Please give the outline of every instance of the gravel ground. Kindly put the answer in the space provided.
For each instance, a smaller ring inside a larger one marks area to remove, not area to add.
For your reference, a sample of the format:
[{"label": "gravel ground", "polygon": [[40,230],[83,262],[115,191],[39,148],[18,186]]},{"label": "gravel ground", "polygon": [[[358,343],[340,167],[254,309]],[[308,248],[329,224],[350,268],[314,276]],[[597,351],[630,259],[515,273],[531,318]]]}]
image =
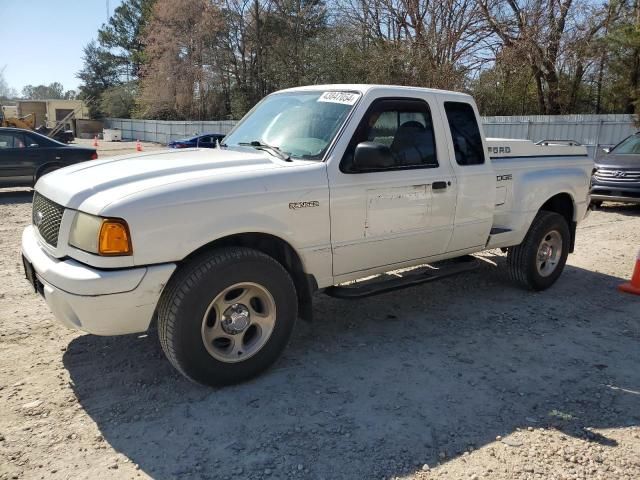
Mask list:
[{"label": "gravel ground", "polygon": [[210,389],[189,383],[176,373],[164,358],[155,334],[105,338],[73,332],[56,323],[42,300],[31,291],[22,275],[19,254],[20,232],[29,221],[31,194],[27,191],[0,191],[0,413],[0,479],[19,478],[151,478],[256,479],[283,478],[336,479],[431,478],[472,479],[640,479],[640,297],[618,293],[615,287],[630,276],[640,239],[640,207],[610,206],[592,214],[579,228],[576,250],[556,286],[542,294],[523,291],[511,285],[504,272],[504,255],[488,251],[482,268],[447,280],[357,301],[336,300],[320,294],[316,297],[314,323],[299,322],[289,348],[273,368],[256,380],[224,389]]}]

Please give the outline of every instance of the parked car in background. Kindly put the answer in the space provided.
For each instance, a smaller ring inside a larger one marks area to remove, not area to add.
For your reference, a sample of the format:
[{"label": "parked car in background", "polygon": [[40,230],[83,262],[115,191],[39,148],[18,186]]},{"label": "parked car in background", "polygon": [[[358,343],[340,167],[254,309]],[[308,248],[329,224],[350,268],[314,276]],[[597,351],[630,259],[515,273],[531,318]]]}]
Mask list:
[{"label": "parked car in background", "polygon": [[599,206],[605,201],[611,201],[629,203],[640,203],[640,131],[626,138],[610,150],[605,149],[606,155],[596,160],[595,169],[592,179],[592,187],[591,192],[592,204]]},{"label": "parked car in background", "polygon": [[182,139],[169,142],[167,146],[170,148],[216,148],[217,143],[222,141],[225,136],[224,134],[216,133],[208,133],[188,138]]},{"label": "parked car in background", "polygon": [[93,160],[98,158],[96,149],[71,146],[64,144],[35,132],[28,130],[12,128],[0,128],[0,187],[23,186],[33,186],[40,177],[52,171],[65,166],[88,160]]},{"label": "parked car in background", "polygon": [[73,130],[60,130],[56,132],[53,136],[49,136],[52,129],[42,125],[34,130],[38,133],[58,141],[62,143],[72,143],[75,139]]}]

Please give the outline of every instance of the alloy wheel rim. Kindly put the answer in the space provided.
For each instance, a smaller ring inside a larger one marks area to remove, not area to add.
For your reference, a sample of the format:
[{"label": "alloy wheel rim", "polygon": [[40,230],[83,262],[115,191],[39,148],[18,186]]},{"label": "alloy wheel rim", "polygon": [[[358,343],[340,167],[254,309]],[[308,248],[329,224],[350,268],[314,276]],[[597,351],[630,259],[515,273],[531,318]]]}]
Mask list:
[{"label": "alloy wheel rim", "polygon": [[273,331],[276,319],[276,306],[273,297],[265,287],[259,284],[250,282],[241,282],[228,287],[218,294],[208,306],[202,319],[201,334],[203,343],[208,353],[217,360],[227,363],[235,363],[246,360],[260,351],[267,342]]},{"label": "alloy wheel rim", "polygon": [[557,230],[552,230],[545,235],[539,245],[536,256],[536,265],[538,273],[543,277],[547,277],[555,271],[560,261],[562,254],[562,238],[560,234]]}]

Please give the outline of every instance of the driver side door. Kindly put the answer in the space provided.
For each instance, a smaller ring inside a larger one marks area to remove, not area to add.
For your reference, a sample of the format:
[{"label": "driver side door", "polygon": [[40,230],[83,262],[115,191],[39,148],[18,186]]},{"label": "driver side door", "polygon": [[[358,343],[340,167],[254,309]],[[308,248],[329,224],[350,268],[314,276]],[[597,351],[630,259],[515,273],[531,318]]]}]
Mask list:
[{"label": "driver side door", "polygon": [[[456,196],[456,180],[447,157],[447,144],[432,124],[439,111],[429,98],[380,98],[373,101],[358,126],[340,162],[340,168],[328,171],[331,196],[331,229],[334,276],[338,282],[374,271],[389,270],[402,264],[444,253],[452,235]],[[367,156],[355,156],[357,146],[363,142],[368,149],[372,147],[390,154],[388,163],[381,163],[379,158],[371,158],[369,166]]]},{"label": "driver side door", "polygon": [[15,186],[30,185],[33,180],[33,149],[28,148],[28,143],[24,133],[17,131],[4,131],[0,133],[0,182],[6,186]]}]

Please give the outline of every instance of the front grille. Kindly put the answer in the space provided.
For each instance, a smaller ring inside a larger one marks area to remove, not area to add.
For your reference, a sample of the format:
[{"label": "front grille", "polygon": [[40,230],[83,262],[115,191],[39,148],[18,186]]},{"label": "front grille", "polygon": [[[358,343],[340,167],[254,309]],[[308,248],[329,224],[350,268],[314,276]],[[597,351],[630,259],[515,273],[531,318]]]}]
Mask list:
[{"label": "front grille", "polygon": [[33,224],[38,230],[44,240],[53,247],[57,246],[59,231],[62,218],[65,208],[59,205],[36,192],[34,195],[33,203],[32,218]]},{"label": "front grille", "polygon": [[640,170],[609,169],[599,168],[594,175],[596,180],[608,182],[620,183],[620,184],[640,182]]}]

